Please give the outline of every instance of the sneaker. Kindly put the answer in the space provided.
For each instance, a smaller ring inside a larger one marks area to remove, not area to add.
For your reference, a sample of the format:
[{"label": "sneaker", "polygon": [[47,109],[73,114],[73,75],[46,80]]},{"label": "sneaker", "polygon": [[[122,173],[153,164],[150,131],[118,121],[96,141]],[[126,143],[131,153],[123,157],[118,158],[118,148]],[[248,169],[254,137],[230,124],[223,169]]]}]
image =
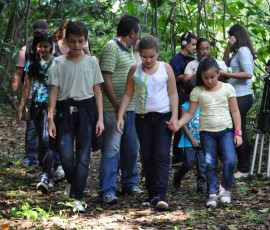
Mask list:
[{"label": "sneaker", "polygon": [[63,193],[64,196],[69,197],[70,197],[70,192],[71,184],[67,183],[65,189]]},{"label": "sneaker", "polygon": [[167,202],[166,197],[162,196],[161,195],[158,199],[158,201],[156,205],[156,208],[159,210],[167,210],[169,206]]},{"label": "sneaker", "polygon": [[103,196],[103,202],[106,204],[114,204],[118,202],[118,198],[114,195],[107,195]]},{"label": "sneaker", "polygon": [[49,179],[49,184],[48,182],[49,189],[52,189],[54,186],[54,180],[53,179]]},{"label": "sneaker", "polygon": [[148,197],[142,204],[142,206],[147,207],[152,206],[156,206],[159,200],[159,197],[157,196],[153,197]]},{"label": "sneaker", "polygon": [[142,196],[144,193],[145,192],[137,187],[133,188],[132,190],[128,191],[123,191],[122,194],[125,195],[125,194],[138,197]]},{"label": "sneaker", "polygon": [[65,178],[65,173],[61,165],[59,166],[58,167],[55,171],[54,174],[54,182],[58,182],[64,180]]},{"label": "sneaker", "polygon": [[216,207],[217,205],[217,201],[218,197],[216,196],[209,196],[207,199],[206,203],[206,207]]},{"label": "sneaker", "polygon": [[85,213],[85,209],[82,204],[81,201],[77,200],[76,199],[73,203],[73,212],[75,213],[79,212],[80,213]]},{"label": "sneaker", "polygon": [[221,190],[219,193],[219,196],[221,203],[226,204],[230,204],[231,202],[231,193],[229,191],[225,190]]},{"label": "sneaker", "polygon": [[235,174],[234,172],[234,177],[235,179],[246,178],[251,174],[249,173],[243,173],[239,171],[238,170]]},{"label": "sneaker", "polygon": [[39,190],[44,194],[48,194],[49,192],[49,186],[48,179],[41,179],[41,180],[37,185],[37,189]]}]

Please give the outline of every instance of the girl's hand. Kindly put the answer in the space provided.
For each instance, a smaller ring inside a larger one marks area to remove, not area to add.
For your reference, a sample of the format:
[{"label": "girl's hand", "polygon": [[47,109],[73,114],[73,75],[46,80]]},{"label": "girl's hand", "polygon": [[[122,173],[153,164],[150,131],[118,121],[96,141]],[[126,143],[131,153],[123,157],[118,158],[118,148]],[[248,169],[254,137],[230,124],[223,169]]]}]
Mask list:
[{"label": "girl's hand", "polygon": [[55,124],[53,120],[54,119],[48,119],[48,132],[51,137],[54,138],[56,137],[56,129]]},{"label": "girl's hand", "polygon": [[123,134],[124,125],[124,121],[122,117],[121,119],[119,119],[117,120],[116,129],[118,133]]},{"label": "girl's hand", "polygon": [[98,119],[96,126],[96,135],[99,136],[101,135],[104,130],[104,125],[103,121],[99,121]]},{"label": "girl's hand", "polygon": [[234,137],[234,142],[236,146],[237,147],[238,147],[243,143],[242,138],[242,137],[237,135],[235,136]]},{"label": "girl's hand", "polygon": [[171,120],[167,122],[166,122],[168,129],[172,131],[173,132],[177,132],[180,128],[178,124],[178,122],[172,122]]},{"label": "girl's hand", "polygon": [[237,40],[236,40],[235,36],[230,36],[228,44],[229,47],[231,47],[235,44]]}]

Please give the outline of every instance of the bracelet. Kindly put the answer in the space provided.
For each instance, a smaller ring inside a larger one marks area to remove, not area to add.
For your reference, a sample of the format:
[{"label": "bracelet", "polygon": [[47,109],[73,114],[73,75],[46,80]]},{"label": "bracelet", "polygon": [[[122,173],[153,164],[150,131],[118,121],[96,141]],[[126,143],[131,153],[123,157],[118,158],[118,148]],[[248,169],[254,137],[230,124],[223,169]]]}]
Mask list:
[{"label": "bracelet", "polygon": [[234,130],[234,135],[237,136],[242,136],[242,131],[240,130]]},{"label": "bracelet", "polygon": [[10,96],[10,100],[17,99],[19,98],[15,95],[14,96]]}]

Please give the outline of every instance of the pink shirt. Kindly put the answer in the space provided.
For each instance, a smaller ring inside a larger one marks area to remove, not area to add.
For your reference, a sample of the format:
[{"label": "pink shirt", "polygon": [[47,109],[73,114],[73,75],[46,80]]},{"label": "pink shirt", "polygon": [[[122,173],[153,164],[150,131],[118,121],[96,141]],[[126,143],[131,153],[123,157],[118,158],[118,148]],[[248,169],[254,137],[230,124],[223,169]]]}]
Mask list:
[{"label": "pink shirt", "polygon": [[19,67],[24,68],[26,62],[25,58],[26,46],[25,46],[23,47],[22,47],[19,53],[18,59],[17,62],[16,67]]}]

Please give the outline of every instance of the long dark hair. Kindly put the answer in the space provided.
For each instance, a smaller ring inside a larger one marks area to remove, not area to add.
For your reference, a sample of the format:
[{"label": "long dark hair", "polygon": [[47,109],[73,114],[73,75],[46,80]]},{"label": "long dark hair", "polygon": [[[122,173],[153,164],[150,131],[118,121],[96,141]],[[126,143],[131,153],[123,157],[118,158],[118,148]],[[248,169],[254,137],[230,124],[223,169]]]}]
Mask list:
[{"label": "long dark hair", "polygon": [[41,65],[40,63],[41,59],[40,55],[37,51],[37,45],[41,42],[48,42],[51,46],[50,53],[52,53],[53,49],[53,37],[50,33],[44,32],[39,33],[35,34],[32,45],[31,50],[29,56],[29,61],[30,61],[28,74],[31,80],[32,79],[37,80],[41,82],[43,79],[44,74],[44,70]]},{"label": "long dark hair", "polygon": [[234,52],[236,53],[238,50],[240,48],[245,46],[249,48],[252,54],[254,60],[256,57],[256,53],[253,47],[251,39],[250,39],[247,31],[243,26],[239,24],[235,24],[229,29],[228,33],[230,36],[234,36],[236,39],[235,48]]},{"label": "long dark hair", "polygon": [[209,71],[207,70],[213,69],[218,72],[220,68],[219,68],[218,64],[214,58],[208,57],[209,58],[204,58],[200,63],[197,69],[196,76],[196,85],[199,86],[203,86],[204,84],[202,77],[202,72]]}]

